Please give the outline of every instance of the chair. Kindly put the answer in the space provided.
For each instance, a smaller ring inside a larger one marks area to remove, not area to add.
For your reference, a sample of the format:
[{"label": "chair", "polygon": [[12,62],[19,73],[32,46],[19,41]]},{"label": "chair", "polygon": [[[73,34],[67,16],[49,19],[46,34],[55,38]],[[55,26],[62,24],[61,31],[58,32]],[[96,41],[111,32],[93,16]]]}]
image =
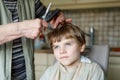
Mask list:
[{"label": "chair", "polygon": [[89,53],[87,50],[87,54],[85,56],[89,57],[92,61],[98,63],[100,65],[104,72],[107,77],[108,68],[109,56],[109,46],[107,45],[93,45],[90,49]]}]

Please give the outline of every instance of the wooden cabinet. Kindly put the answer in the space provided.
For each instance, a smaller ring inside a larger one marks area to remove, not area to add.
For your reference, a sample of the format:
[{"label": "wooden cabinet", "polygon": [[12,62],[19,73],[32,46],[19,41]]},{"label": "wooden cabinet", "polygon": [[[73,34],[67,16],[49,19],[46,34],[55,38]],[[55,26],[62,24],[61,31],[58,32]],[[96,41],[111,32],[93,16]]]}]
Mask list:
[{"label": "wooden cabinet", "polygon": [[108,80],[120,80],[120,57],[110,57],[109,61],[109,65],[108,76]]},{"label": "wooden cabinet", "polygon": [[77,0],[77,2],[84,3],[96,3],[101,2],[99,3],[104,2],[109,2],[113,1],[111,2],[120,1],[118,0]]},{"label": "wooden cabinet", "polygon": [[35,61],[34,60],[35,66],[35,76],[36,80],[39,80],[42,75],[48,67],[52,64],[53,64],[54,60],[54,55],[52,54],[47,53],[43,53],[35,52],[35,57],[34,55]]},{"label": "wooden cabinet", "polygon": [[43,3],[48,4],[51,2],[55,5],[63,5],[68,4],[66,5],[71,4],[75,4],[77,0],[41,0]]},{"label": "wooden cabinet", "polygon": [[51,2],[52,2],[52,6],[51,9],[57,9],[55,8],[66,9],[70,9],[70,6],[75,5],[77,1],[78,0],[42,0],[40,1],[44,3],[43,4],[47,5],[46,6]]},{"label": "wooden cabinet", "polygon": [[53,9],[57,8],[64,9],[78,9],[93,8],[98,8],[113,7],[120,7],[120,0],[40,0],[47,6],[51,1],[53,3],[52,8]]}]

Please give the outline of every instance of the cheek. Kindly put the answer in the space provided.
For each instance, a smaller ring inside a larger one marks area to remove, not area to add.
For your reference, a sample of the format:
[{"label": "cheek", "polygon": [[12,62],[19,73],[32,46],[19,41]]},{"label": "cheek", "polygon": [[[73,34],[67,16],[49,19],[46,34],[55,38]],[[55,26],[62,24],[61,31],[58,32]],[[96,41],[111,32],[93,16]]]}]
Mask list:
[{"label": "cheek", "polygon": [[74,46],[70,48],[67,49],[71,52],[78,53],[80,52],[80,50],[79,46]]},{"label": "cheek", "polygon": [[71,49],[69,49],[69,54],[70,52],[71,56],[80,57],[80,51],[79,47],[74,47]]},{"label": "cheek", "polygon": [[54,49],[53,51],[54,55],[58,55],[59,51],[58,49]]},{"label": "cheek", "polygon": [[53,52],[56,59],[59,57],[59,53],[55,51]]}]

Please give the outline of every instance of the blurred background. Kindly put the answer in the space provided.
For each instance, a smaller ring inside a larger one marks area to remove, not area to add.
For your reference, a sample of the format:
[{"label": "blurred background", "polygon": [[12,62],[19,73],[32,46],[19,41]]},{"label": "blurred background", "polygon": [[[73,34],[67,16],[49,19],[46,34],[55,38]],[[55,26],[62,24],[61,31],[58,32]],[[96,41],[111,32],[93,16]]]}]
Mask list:
[{"label": "blurred background", "polygon": [[[109,61],[109,65],[108,74],[107,76],[108,80],[120,80],[120,75],[119,77],[120,71],[120,0],[41,0],[47,7],[49,3],[52,2],[52,5],[51,10],[58,8],[62,10],[67,18],[72,18],[73,22],[73,24],[80,26],[80,28],[88,35],[86,36],[87,42],[87,46],[89,47],[93,45],[102,45],[106,44],[109,45],[110,50]],[[49,49],[47,45],[46,49],[44,46],[43,50],[38,44],[46,44],[46,42],[43,42],[43,39],[39,41],[39,38],[38,40],[37,45],[35,52],[36,53],[35,56],[36,80],[39,80],[40,75],[41,76],[48,66],[52,64],[54,60],[54,56],[53,55],[51,49]],[[43,37],[42,37],[41,38],[45,38]]]}]

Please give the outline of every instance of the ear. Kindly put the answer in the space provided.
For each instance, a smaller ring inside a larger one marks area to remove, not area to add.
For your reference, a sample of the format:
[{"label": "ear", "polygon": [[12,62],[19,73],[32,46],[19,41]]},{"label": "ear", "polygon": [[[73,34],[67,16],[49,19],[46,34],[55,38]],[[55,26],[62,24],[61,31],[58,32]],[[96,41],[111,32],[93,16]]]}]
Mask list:
[{"label": "ear", "polygon": [[80,48],[80,52],[84,52],[86,46],[85,45],[84,43]]}]

